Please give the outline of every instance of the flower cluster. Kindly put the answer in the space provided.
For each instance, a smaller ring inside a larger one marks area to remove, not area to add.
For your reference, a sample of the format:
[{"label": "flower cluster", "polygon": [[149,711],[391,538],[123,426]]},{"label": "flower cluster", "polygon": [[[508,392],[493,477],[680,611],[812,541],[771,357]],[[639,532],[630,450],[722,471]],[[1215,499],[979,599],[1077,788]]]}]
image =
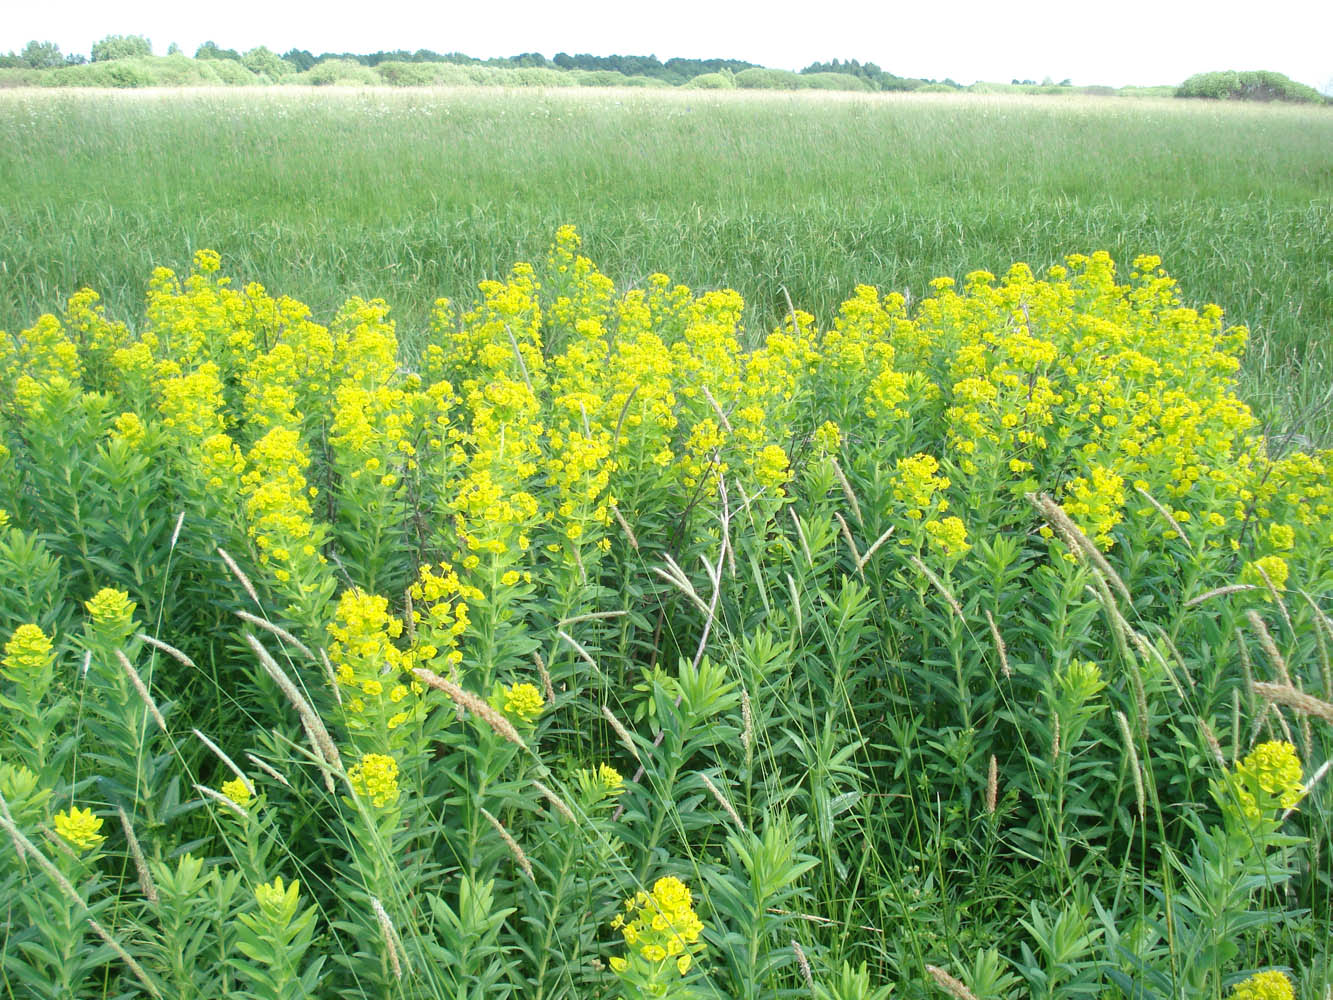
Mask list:
[{"label": "flower cluster", "polygon": [[617,956],[610,958],[612,968],[622,974],[637,966],[636,972],[654,980],[670,961],[679,975],[686,975],[695,955],[702,951],[700,939],[703,925],[694,910],[692,894],[687,886],[673,875],[657,879],[650,894],[641,890],[625,901],[625,915],[618,914],[612,921],[612,929],[619,930],[629,948],[628,957]]},{"label": "flower cluster", "polygon": [[27,675],[41,673],[50,665],[52,658],[52,643],[39,626],[32,624],[19,625],[4,646],[4,657],[2,663],[12,677],[17,678]]},{"label": "flower cluster", "polygon": [[526,682],[514,684],[503,689],[503,712],[525,724],[530,724],[540,716],[545,707],[545,703],[541,693],[535,685]]},{"label": "flower cluster", "polygon": [[1284,973],[1277,971],[1258,972],[1236,984],[1229,996],[1229,1000],[1294,1000],[1295,996],[1291,982]]},{"label": "flower cluster", "polygon": [[363,755],[361,761],[348,770],[348,781],[357,795],[368,798],[375,808],[382,808],[393,805],[399,797],[398,775],[399,771],[397,761],[391,756],[374,753]]},{"label": "flower cluster", "polygon": [[1214,786],[1214,794],[1225,814],[1241,821],[1242,826],[1252,828],[1259,824],[1272,824],[1276,810],[1295,809],[1304,795],[1302,764],[1293,745],[1284,741],[1270,741],[1257,746]]},{"label": "flower cluster", "polygon": [[72,807],[68,810],[56,813],[52,820],[57,834],[69,844],[81,851],[95,850],[107,839],[100,832],[104,822],[102,818],[95,816],[91,810]]}]

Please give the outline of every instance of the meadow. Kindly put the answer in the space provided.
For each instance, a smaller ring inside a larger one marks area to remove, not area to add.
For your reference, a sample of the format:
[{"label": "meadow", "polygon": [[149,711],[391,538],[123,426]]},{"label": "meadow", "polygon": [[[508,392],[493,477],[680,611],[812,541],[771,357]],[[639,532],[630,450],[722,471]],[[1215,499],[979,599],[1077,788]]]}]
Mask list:
[{"label": "meadow", "polygon": [[1276,425],[1327,443],[1333,421],[1326,398],[1333,306],[1333,116],[1322,108],[1115,99],[599,92],[325,90],[269,92],[0,93],[0,329],[16,330],[84,284],[100,289],[117,316],[135,315],[154,265],[186,269],[194,249],[216,248],[249,280],[292,291],[325,314],[351,294],[387,299],[409,344],[415,342],[436,296],[463,296],[516,261],[540,256],[556,226],[574,222],[605,273],[626,288],[659,270],[693,287],[734,287],[745,297],[756,330],[766,330],[793,304],[825,319],[859,282],[922,296],[931,278],[1025,261],[1038,271],[1072,253],[1104,249],[1123,262],[1144,251],[1158,254],[1198,299],[1216,302],[1253,333],[1244,368],[1246,398]]},{"label": "meadow", "polygon": [[797,96],[270,91],[246,93],[0,94],[0,729],[0,998],[193,997],[928,999],[1328,1000],[1333,969],[1333,455],[1328,444],[1330,123],[1324,112],[1119,101]]}]

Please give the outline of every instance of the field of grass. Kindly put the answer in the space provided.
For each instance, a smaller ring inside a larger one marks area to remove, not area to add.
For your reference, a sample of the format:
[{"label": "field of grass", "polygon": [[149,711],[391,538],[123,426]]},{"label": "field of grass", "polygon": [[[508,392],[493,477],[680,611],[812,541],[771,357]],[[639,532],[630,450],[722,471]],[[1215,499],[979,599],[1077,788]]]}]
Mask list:
[{"label": "field of grass", "polygon": [[790,1000],[1328,1000],[1333,981],[1333,458],[1330,439],[1330,119],[1308,111],[1096,101],[702,95],[271,92],[0,95],[0,499],[0,1000],[148,996],[192,1000]]},{"label": "field of grass", "polygon": [[1253,334],[1245,369],[1245,396],[1276,424],[1327,442],[1333,422],[1327,406],[1317,416],[1333,357],[1333,115],[1324,109],[1124,100],[667,93],[269,92],[0,93],[0,329],[17,330],[85,284],[101,289],[115,315],[135,316],[152,266],[185,267],[196,248],[213,247],[243,278],[299,295],[324,314],[352,293],[386,297],[408,342],[417,337],[436,296],[466,298],[479,280],[500,276],[512,260],[537,257],[560,223],[578,224],[589,252],[619,285],[634,285],[656,270],[695,287],[735,287],[749,304],[751,331],[765,333],[786,310],[784,294],[824,321],[859,282],[922,295],[930,278],[1027,262],[1039,271],[1070,253],[1106,249],[1121,263],[1142,252],[1158,253],[1197,301],[1215,301]]}]

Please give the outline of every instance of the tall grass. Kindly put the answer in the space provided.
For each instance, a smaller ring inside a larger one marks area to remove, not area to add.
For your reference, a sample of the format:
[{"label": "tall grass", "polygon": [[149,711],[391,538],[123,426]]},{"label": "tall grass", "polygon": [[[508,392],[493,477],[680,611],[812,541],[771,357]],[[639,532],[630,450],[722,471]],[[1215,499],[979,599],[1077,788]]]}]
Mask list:
[{"label": "tall grass", "polygon": [[792,302],[824,319],[862,282],[922,295],[930,278],[1025,260],[1037,270],[1076,250],[1108,249],[1119,260],[1155,251],[1199,298],[1217,302],[1254,334],[1243,375],[1245,396],[1274,425],[1326,443],[1333,424],[1323,400],[1333,356],[1327,333],[1333,321],[1333,118],[1326,110],[1084,99],[1055,102],[1009,97],[842,97],[726,93],[357,91],[295,91],[102,94],[0,94],[0,328],[14,331],[85,283],[102,290],[115,315],[135,315],[154,264],[184,269],[199,246],[218,248],[244,278],[301,291],[318,313],[329,313],[350,294],[382,295],[391,302],[408,346],[418,340],[435,297],[467,298],[477,281],[502,274],[512,260],[539,256],[556,225],[573,220],[609,276],[627,287],[660,270],[694,287],[734,286],[748,302],[750,330],[770,329]]}]

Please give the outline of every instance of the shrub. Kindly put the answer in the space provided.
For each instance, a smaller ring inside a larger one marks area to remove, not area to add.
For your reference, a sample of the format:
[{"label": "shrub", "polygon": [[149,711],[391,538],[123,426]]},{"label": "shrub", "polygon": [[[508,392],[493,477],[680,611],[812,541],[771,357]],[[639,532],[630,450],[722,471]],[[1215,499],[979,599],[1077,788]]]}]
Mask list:
[{"label": "shrub", "polygon": [[803,85],[801,75],[791,71],[769,69],[756,67],[743,70],[735,74],[735,83],[738,88],[749,89],[796,90]]},{"label": "shrub", "polygon": [[859,77],[848,74],[831,72],[799,73],[800,86],[804,88],[827,90],[854,91],[870,91],[875,89],[869,82]]},{"label": "shrub", "polygon": [[1177,97],[1189,97],[1259,101],[1278,101],[1312,103],[1324,103],[1324,98],[1313,88],[1293,81],[1281,73],[1266,71],[1252,71],[1246,72],[1227,71],[1198,74],[1187,79],[1175,92]]},{"label": "shrub", "polygon": [[734,76],[727,72],[703,73],[694,77],[682,86],[689,89],[732,89],[736,87],[736,82]]},{"label": "shrub", "polygon": [[338,85],[374,85],[381,82],[380,77],[370,68],[353,61],[344,59],[333,59],[320,62],[307,71],[289,77],[293,82],[315,86]]},{"label": "shrub", "polygon": [[151,44],[147,38],[137,35],[109,35],[92,46],[91,57],[93,62],[101,62],[131,58],[147,57],[152,55]]}]

